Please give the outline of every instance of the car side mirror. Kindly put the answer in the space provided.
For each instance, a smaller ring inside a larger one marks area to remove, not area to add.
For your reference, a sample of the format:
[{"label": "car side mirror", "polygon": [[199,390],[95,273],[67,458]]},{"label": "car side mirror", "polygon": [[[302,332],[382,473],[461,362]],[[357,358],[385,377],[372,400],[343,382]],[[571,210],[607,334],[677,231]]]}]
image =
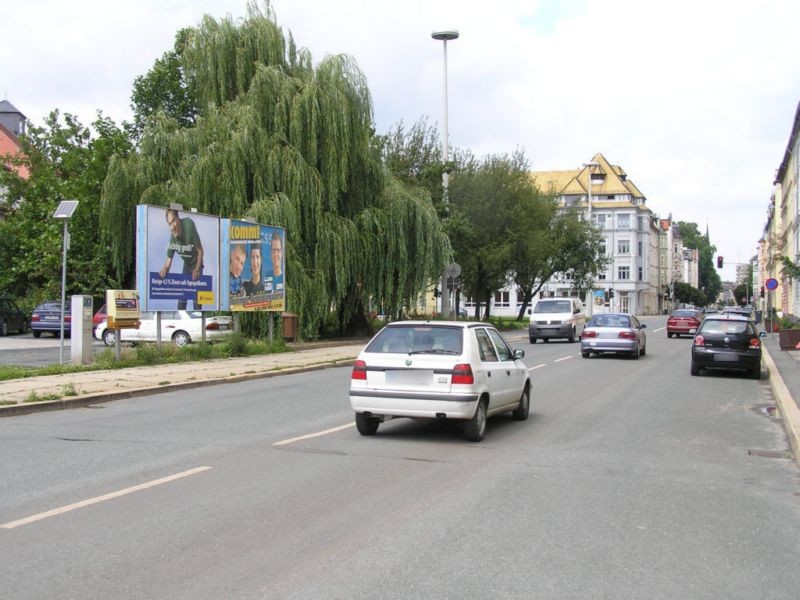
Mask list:
[{"label": "car side mirror", "polygon": [[766,331],[763,331],[759,332],[759,337],[760,339],[764,339],[768,337],[768,335]]},{"label": "car side mirror", "polygon": [[525,353],[524,349],[518,349],[514,350],[514,359],[517,360],[524,358],[525,354]]},{"label": "car side mirror", "polygon": [[641,329],[644,329],[648,326],[644,323],[640,324]]},{"label": "car side mirror", "polygon": [[532,314],[532,309],[530,308],[527,309],[527,314],[530,314],[528,315]]}]

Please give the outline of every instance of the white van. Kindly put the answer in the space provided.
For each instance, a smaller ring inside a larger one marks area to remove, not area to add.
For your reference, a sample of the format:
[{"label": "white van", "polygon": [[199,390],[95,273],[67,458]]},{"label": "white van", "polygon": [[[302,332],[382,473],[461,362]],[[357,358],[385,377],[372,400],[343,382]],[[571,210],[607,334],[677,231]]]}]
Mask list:
[{"label": "white van", "polygon": [[572,343],[579,338],[586,324],[586,320],[581,301],[576,298],[547,298],[538,300],[530,312],[529,335],[530,343],[536,343],[537,338],[547,342],[551,339],[563,338]]}]

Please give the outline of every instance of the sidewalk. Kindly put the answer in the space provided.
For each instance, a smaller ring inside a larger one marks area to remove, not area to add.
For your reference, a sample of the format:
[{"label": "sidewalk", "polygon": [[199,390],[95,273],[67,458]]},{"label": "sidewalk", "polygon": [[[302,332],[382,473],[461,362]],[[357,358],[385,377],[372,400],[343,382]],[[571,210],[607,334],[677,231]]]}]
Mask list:
[{"label": "sidewalk", "polygon": [[800,406],[798,402],[800,398],[800,350],[785,351],[780,349],[777,339],[777,334],[768,334],[763,341],[763,364],[769,370],[769,380],[772,391],[782,416],[786,432],[790,442],[795,461],[800,465]]},{"label": "sidewalk", "polygon": [[367,340],[352,340],[341,343],[313,343],[296,345],[294,351],[275,354],[171,364],[93,371],[15,379],[0,383],[0,417],[25,414],[39,411],[78,407],[113,400],[215,384],[236,382],[279,375],[350,365],[363,347]]}]

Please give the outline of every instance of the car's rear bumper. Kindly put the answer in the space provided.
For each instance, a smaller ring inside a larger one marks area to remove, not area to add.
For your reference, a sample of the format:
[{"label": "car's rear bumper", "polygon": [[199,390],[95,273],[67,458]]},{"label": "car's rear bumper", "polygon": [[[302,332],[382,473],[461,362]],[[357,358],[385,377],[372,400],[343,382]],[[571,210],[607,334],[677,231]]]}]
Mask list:
[{"label": "car's rear bumper", "polygon": [[682,335],[695,335],[697,328],[695,327],[687,328],[689,327],[671,327],[667,326],[667,333],[675,335],[675,334]]},{"label": "car's rear bumper", "polygon": [[350,389],[350,401],[352,409],[356,412],[362,413],[366,412],[380,416],[414,417],[419,418],[439,418],[468,419],[474,416],[480,393],[448,394],[415,392],[383,391],[371,389]]},{"label": "car's rear bumper", "polygon": [[592,339],[588,340],[581,340],[581,352],[622,352],[633,353],[637,348],[638,344],[638,340],[620,339],[612,339],[608,340],[600,339]]},{"label": "car's rear bumper", "polygon": [[751,370],[760,366],[761,362],[761,355],[760,351],[736,351],[717,349],[692,348],[692,364],[699,368],[712,369],[741,370]]}]

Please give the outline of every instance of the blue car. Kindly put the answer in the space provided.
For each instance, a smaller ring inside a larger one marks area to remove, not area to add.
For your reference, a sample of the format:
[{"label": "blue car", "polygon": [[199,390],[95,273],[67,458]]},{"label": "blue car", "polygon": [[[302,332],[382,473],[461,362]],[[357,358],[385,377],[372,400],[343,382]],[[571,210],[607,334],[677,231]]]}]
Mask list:
[{"label": "blue car", "polygon": [[[61,329],[61,303],[57,301],[47,301],[38,305],[32,313],[30,326],[34,337],[39,338],[43,332],[48,332],[59,338]],[[70,337],[71,329],[71,317],[69,313],[69,307],[65,307],[64,322],[64,337]]]}]

